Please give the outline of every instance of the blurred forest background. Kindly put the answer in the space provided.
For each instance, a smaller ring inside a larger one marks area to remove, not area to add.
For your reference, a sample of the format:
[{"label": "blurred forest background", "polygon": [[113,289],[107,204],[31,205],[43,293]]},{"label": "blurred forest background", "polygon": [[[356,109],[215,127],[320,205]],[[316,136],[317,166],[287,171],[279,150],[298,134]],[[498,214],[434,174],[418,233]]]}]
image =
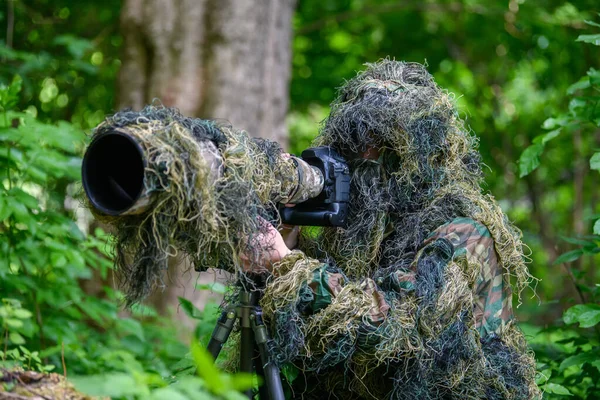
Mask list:
[{"label": "blurred forest background", "polygon": [[213,301],[201,311],[192,297],[204,289],[222,292],[226,289],[218,284],[196,284],[195,272],[186,276],[188,291],[163,293],[149,304],[125,313],[119,307],[122,298],[113,281],[107,235],[85,216],[79,205],[81,157],[90,131],[108,115],[124,107],[139,108],[156,98],[190,116],[224,119],[256,136],[276,139],[296,155],[309,145],[326,115],[337,88],[369,62],[385,57],[426,63],[439,84],[454,93],[460,114],[480,139],[487,187],[523,233],[530,252],[532,274],[541,279],[536,289],[524,293],[524,303],[515,311],[539,361],[539,381],[547,397],[600,398],[600,255],[600,8],[597,0],[560,1],[556,0],[409,0],[399,1],[377,0],[103,0],[5,0],[0,5],[0,283],[1,364],[79,376],[75,381],[83,391],[121,398],[193,398],[200,394],[233,398],[246,383],[243,377],[224,375],[209,367],[198,345],[190,349],[175,329],[176,308],[199,324],[197,332],[205,340],[218,309]]}]

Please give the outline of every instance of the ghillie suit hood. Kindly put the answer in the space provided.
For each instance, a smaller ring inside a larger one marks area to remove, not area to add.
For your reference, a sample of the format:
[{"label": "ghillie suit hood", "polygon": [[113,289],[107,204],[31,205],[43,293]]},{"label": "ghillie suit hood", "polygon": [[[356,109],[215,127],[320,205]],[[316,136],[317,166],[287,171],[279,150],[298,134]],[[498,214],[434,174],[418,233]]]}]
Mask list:
[{"label": "ghillie suit hood", "polygon": [[[301,370],[305,387],[297,386],[309,398],[327,398],[326,391],[338,398],[474,399],[531,398],[540,394],[534,382],[535,363],[518,328],[511,321],[496,333],[484,336],[474,327],[473,308],[477,299],[473,292],[479,269],[454,257],[452,248],[436,242],[424,250],[422,245],[439,227],[461,217],[476,221],[489,231],[498,260],[501,279],[507,288],[512,276],[519,294],[533,279],[525,265],[520,231],[509,222],[491,195],[482,194],[480,186],[482,175],[476,140],[458,116],[450,94],[439,88],[421,64],[385,60],[372,64],[341,88],[315,144],[331,146],[347,159],[352,173],[349,225],[346,229],[330,228],[303,231],[298,252],[285,258],[276,269],[261,303],[270,320],[275,343],[274,351],[281,363],[291,363]],[[397,290],[390,284],[399,274],[417,269],[412,290]],[[313,289],[326,280],[330,288],[332,279],[336,280],[336,290],[322,295]],[[365,160],[360,155],[370,149],[380,150],[378,160]],[[314,304],[319,296],[328,298],[331,304],[322,307]],[[317,385],[318,393],[308,388]]]},{"label": "ghillie suit hood", "polygon": [[[486,225],[493,235],[502,265],[508,275],[516,277],[518,293],[532,280],[524,261],[520,231],[510,223],[491,195],[483,195],[480,186],[482,178],[477,138],[471,134],[457,114],[451,95],[438,87],[423,65],[386,60],[375,64],[368,64],[368,69],[342,86],[315,144],[332,146],[350,160],[371,147],[383,150],[377,162],[356,159],[350,163],[355,166],[354,182],[362,190],[350,192],[362,198],[356,204],[365,204],[348,219],[363,227],[365,220],[361,214],[377,210],[380,221],[367,223],[380,231],[391,230],[383,244],[385,233],[380,233],[371,246],[378,249],[376,257],[366,260],[380,268],[406,266],[411,263],[419,247],[433,230],[456,217],[470,217]],[[325,230],[324,237],[329,245],[327,250],[346,259],[350,253],[358,259],[344,261],[345,272],[356,277],[376,271],[356,271],[356,263],[363,264],[360,254],[355,256],[355,243],[363,238],[362,232],[353,233],[353,228],[344,231],[336,229]],[[374,193],[364,193],[370,188]]]}]

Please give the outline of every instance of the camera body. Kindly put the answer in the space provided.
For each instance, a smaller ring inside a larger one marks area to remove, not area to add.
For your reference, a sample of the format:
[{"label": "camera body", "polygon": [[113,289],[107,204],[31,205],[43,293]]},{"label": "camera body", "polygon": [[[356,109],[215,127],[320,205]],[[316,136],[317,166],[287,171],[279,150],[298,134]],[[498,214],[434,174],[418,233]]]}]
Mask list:
[{"label": "camera body", "polygon": [[347,222],[350,188],[350,172],[345,160],[332,148],[324,146],[306,149],[302,152],[301,157],[305,162],[319,170],[322,174],[324,183],[322,191],[319,195],[299,204],[294,207],[279,207],[282,223],[293,225],[328,226],[345,227]]}]

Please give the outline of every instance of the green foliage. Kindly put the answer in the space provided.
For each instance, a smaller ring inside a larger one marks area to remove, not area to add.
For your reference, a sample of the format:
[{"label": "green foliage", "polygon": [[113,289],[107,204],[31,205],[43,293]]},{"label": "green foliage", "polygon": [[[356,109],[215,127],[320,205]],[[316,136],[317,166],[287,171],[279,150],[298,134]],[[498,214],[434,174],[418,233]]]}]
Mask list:
[{"label": "green foliage", "polygon": [[[207,345],[218,318],[219,314],[219,305],[210,299],[204,306],[204,310],[200,310],[185,298],[180,297],[178,298],[181,309],[185,312],[187,316],[198,322],[193,336],[203,345]],[[197,288],[201,290],[210,290],[216,293],[225,294],[226,292],[226,287],[220,283],[215,283],[207,285],[197,285]],[[186,368],[181,368],[180,364],[179,369],[183,370]],[[188,364],[188,366],[192,366],[192,364]]]},{"label": "green foliage", "polygon": [[309,148],[312,141],[318,132],[317,128],[320,122],[325,119],[328,113],[328,109],[326,107],[313,104],[304,112],[292,111],[288,116],[287,120],[288,128],[290,132],[290,142],[288,151],[293,154],[299,156],[304,149]]},{"label": "green foliage", "polygon": [[[533,329],[531,343],[536,355],[540,372],[538,382],[547,394],[566,395],[582,399],[595,398],[600,395],[600,336],[596,327],[600,321],[600,306],[594,303],[576,305],[567,310],[563,317],[564,325],[550,327],[540,331]],[[596,300],[600,292],[596,286],[595,296]],[[574,327],[578,322],[579,328]]]},{"label": "green foliage", "polygon": [[89,128],[99,123],[114,106],[114,82],[120,63],[117,54],[122,42],[118,29],[118,20],[120,9],[120,0],[108,0],[101,2],[90,0],[66,1],[59,4],[49,0],[41,0],[34,2],[14,1],[6,2],[0,13],[0,22],[5,32],[9,27],[7,10],[12,6],[14,26],[12,47],[0,41],[0,81],[18,74],[23,78],[23,93],[17,100],[19,109],[28,110],[43,121],[66,119],[78,127]]},{"label": "green foliage", "polygon": [[[547,397],[566,396],[585,399],[600,397],[600,331],[598,327],[600,320],[600,285],[578,284],[577,278],[584,276],[585,271],[573,268],[571,272],[580,294],[582,302],[585,298],[592,302],[574,305],[565,311],[562,320],[565,325],[555,325],[535,334],[531,340],[539,364],[540,374],[538,382],[545,391]],[[598,70],[590,68],[585,76],[567,89],[567,94],[572,96],[567,111],[556,117],[547,119],[542,126],[551,132],[536,137],[533,142],[521,155],[519,163],[521,177],[528,175],[540,166],[540,157],[545,149],[545,144],[563,132],[567,135],[591,133],[600,128],[600,76]],[[562,264],[567,268],[582,257],[593,257],[600,252],[600,220],[596,220],[593,229],[593,235],[565,238],[567,242],[578,245],[579,248],[563,253],[553,263]],[[600,35],[579,35],[578,41],[600,45]],[[596,152],[590,157],[589,164],[591,170],[600,169],[600,153]],[[600,27],[596,22],[585,21],[589,26]],[[588,281],[594,282],[594,275]],[[577,141],[572,142],[577,145]]]},{"label": "green foliage", "polygon": [[27,310],[23,309],[19,301],[15,299],[6,299],[6,298],[2,300],[3,304],[0,308],[0,317],[1,319],[3,332],[6,332],[7,336],[6,340],[11,343],[17,345],[25,343],[23,336],[18,332],[24,325],[23,320],[31,318],[32,314]]},{"label": "green foliage", "polygon": [[141,364],[131,357],[127,357],[126,361],[127,367],[124,373],[106,373],[98,375],[71,378],[77,389],[85,393],[95,396],[107,396],[113,398],[171,400],[220,399],[229,400],[240,400],[246,398],[239,392],[253,386],[252,376],[247,374],[239,374],[231,375],[222,373],[216,368],[210,354],[194,340],[192,346],[193,364],[198,376],[190,375],[179,376],[168,380],[155,373],[146,371]]},{"label": "green foliage", "polygon": [[65,209],[65,204],[79,204],[69,194],[78,191],[72,186],[79,178],[81,160],[79,156],[84,140],[83,134],[68,123],[48,124],[42,123],[29,113],[12,110],[21,82],[17,77],[8,85],[0,85],[0,228],[0,279],[2,283],[2,304],[0,308],[0,318],[2,345],[2,366],[19,365],[44,370],[56,367],[62,370],[63,362],[70,373],[89,374],[120,370],[132,376],[146,376],[137,380],[151,385],[155,376],[170,375],[169,366],[185,356],[186,348],[179,342],[173,329],[165,327],[156,314],[148,308],[133,309],[131,317],[119,316],[120,293],[106,286],[99,297],[86,294],[82,288],[84,282],[95,277],[106,279],[113,265],[109,258],[107,236],[99,229],[92,235],[85,235],[74,221],[71,210]]}]

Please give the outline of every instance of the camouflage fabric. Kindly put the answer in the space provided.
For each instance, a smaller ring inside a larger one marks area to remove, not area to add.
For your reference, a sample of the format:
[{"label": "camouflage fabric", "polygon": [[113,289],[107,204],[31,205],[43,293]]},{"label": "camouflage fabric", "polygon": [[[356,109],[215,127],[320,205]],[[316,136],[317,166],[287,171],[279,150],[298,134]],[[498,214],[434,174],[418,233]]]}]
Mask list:
[{"label": "camouflage fabric", "polygon": [[[454,256],[452,262],[465,266],[475,266],[479,273],[473,287],[473,291],[476,297],[473,313],[476,328],[482,337],[492,334],[500,334],[513,317],[510,286],[505,282],[495,249],[493,239],[489,231],[483,224],[468,218],[458,218],[436,229],[423,244],[422,248],[438,239],[446,239],[454,246]],[[345,282],[343,275],[339,273],[328,273],[324,265],[319,269],[314,271],[313,278],[309,283],[314,295],[312,308],[313,312],[320,310],[331,304],[331,299],[341,292]],[[372,307],[369,313],[370,322],[374,325],[379,325],[385,318],[390,307],[380,290],[372,279],[368,278],[362,282],[360,286],[372,299]],[[417,260],[422,256],[422,251],[417,254],[410,270],[399,269],[393,276],[395,287],[408,292],[414,290]]]},{"label": "camouflage fabric", "polygon": [[426,242],[427,243],[435,239],[442,238],[449,240],[455,249],[454,262],[465,262],[469,264],[479,266],[480,273],[475,283],[474,292],[477,296],[474,308],[475,327],[479,330],[481,337],[494,333],[499,334],[513,318],[512,303],[512,295],[510,286],[503,277],[503,270],[499,263],[497,254],[495,250],[494,241],[489,230],[483,224],[468,218],[458,218],[442,226],[435,231]]},{"label": "camouflage fabric", "polygon": [[314,313],[326,307],[331,303],[331,299],[339,294],[343,287],[345,279],[341,273],[331,273],[327,271],[327,265],[324,264],[313,272],[313,277],[311,281],[308,285],[312,290],[314,295],[314,299],[311,305]]},{"label": "camouflage fabric", "polygon": [[322,190],[324,183],[323,177],[320,171],[310,165],[300,158],[292,156],[288,154],[282,154],[276,159],[275,166],[275,174],[278,178],[281,186],[273,188],[276,194],[273,197],[275,201],[284,204],[298,204],[318,195]]}]

